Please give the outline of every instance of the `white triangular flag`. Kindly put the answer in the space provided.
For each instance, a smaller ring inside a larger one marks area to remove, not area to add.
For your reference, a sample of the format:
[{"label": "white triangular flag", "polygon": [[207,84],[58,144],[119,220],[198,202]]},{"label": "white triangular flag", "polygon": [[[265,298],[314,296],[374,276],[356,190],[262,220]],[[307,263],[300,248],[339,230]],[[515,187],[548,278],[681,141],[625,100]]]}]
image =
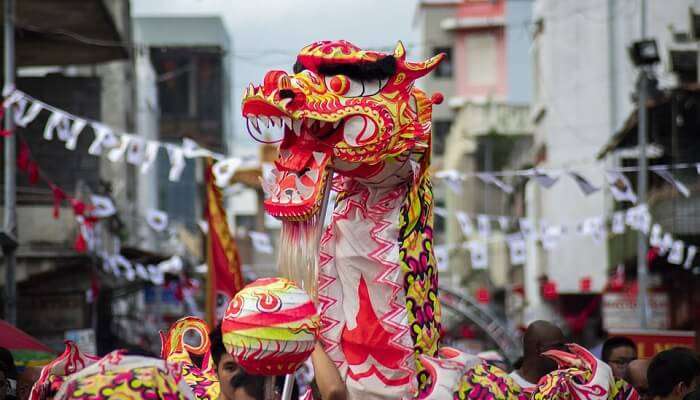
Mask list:
[{"label": "white triangular flag", "polygon": [[492,173],[486,172],[481,173],[477,173],[476,175],[480,180],[486,184],[492,184],[494,185],[504,192],[509,194],[513,192],[513,187],[507,184],[497,177]]},{"label": "white triangular flag", "polygon": [[136,275],[138,278],[142,280],[147,281],[149,280],[149,276],[148,272],[146,268],[143,264],[137,263],[135,265],[135,269]]},{"label": "white triangular flag", "polygon": [[147,211],[146,220],[149,226],[153,229],[158,232],[163,232],[167,227],[169,222],[169,218],[167,213],[160,210],[152,209]]},{"label": "white triangular flag", "polygon": [[668,255],[667,260],[670,264],[679,265],[683,263],[684,250],[685,246],[684,242],[681,240],[674,240]]},{"label": "white triangular flag", "polygon": [[613,213],[612,220],[611,229],[614,234],[623,234],[625,231],[625,213],[622,211],[618,211]]},{"label": "white triangular flag", "polygon": [[637,203],[637,197],[632,189],[631,184],[628,178],[623,174],[619,172],[612,171],[608,171],[606,174],[611,192],[616,201],[628,201],[633,203]]},{"label": "white triangular flag", "polygon": [[186,164],[184,154],[182,149],[178,146],[171,144],[165,144],[171,166],[169,173],[169,180],[174,182],[179,180],[184,169]]},{"label": "white triangular flag", "polygon": [[578,173],[573,171],[569,171],[568,173],[574,180],[579,187],[582,192],[587,196],[600,190],[600,188],[595,186],[588,181],[585,177]]},{"label": "white triangular flag", "polygon": [[42,104],[38,102],[34,102],[22,116],[19,112],[15,116],[15,121],[18,126],[22,127],[26,127],[30,123],[36,118],[43,108]]},{"label": "white triangular flag", "polygon": [[[15,104],[24,98],[24,93],[18,90],[14,90],[8,95],[3,95],[4,99],[2,104],[2,108],[7,108]],[[26,108],[26,103],[25,106]]]},{"label": "white triangular flag", "polygon": [[691,245],[687,247],[687,252],[685,261],[683,265],[684,269],[691,269],[695,257],[697,253],[697,248],[695,245]]},{"label": "white triangular flag", "polygon": [[91,203],[94,208],[91,212],[92,217],[103,218],[110,217],[116,213],[116,209],[113,202],[110,198],[103,196],[95,195],[91,195]]},{"label": "white triangular flag", "polygon": [[442,207],[437,207],[436,205],[433,210],[435,215],[445,218],[447,217],[448,213],[446,209]]},{"label": "white triangular flag", "polygon": [[512,265],[521,265],[525,264],[526,260],[526,244],[522,234],[518,233],[507,235],[507,245],[509,249],[510,259]]},{"label": "white triangular flag", "polygon": [[199,265],[194,267],[195,272],[199,274],[206,274],[208,270],[208,265],[205,263]]},{"label": "white triangular flag", "polygon": [[465,213],[459,210],[456,214],[459,224],[464,236],[467,237],[471,236],[473,233],[473,226],[470,217]]},{"label": "white triangular flag", "polygon": [[54,132],[58,129],[59,124],[65,124],[67,121],[66,115],[58,111],[54,111],[50,116],[47,121],[44,127],[43,138],[46,140],[52,140],[54,136]]},{"label": "white triangular flag", "polygon": [[506,216],[499,216],[497,220],[500,228],[503,233],[504,231],[504,233],[508,231],[510,227],[510,217]]},{"label": "white triangular flag", "polygon": [[164,278],[163,271],[161,271],[159,267],[155,265],[148,265],[147,268],[149,275],[150,281],[155,285],[162,285],[164,282]]},{"label": "white triangular flag", "polygon": [[665,233],[662,238],[661,243],[659,247],[659,253],[662,255],[666,255],[669,250],[670,250],[672,246],[674,241],[673,238],[670,233]]},{"label": "white triangular flag", "polygon": [[519,223],[520,231],[524,237],[525,239],[529,238],[535,233],[532,221],[526,218],[520,218]]},{"label": "white triangular flag", "polygon": [[141,173],[146,173],[150,168],[156,159],[158,155],[158,151],[160,147],[160,143],[153,141],[148,141],[146,145],[144,154],[143,159],[141,165]]},{"label": "white triangular flag", "polygon": [[558,246],[560,239],[563,233],[563,227],[554,225],[552,226],[547,226],[544,230],[541,240],[543,248],[546,250],[550,251],[554,249]]},{"label": "white triangular flag", "polygon": [[448,247],[444,245],[438,245],[434,247],[434,255],[436,259],[437,267],[438,271],[443,272],[448,271],[448,253],[449,255]]},{"label": "white triangular flag", "polygon": [[215,178],[215,184],[220,187],[228,186],[231,182],[231,178],[232,178],[239,167],[242,163],[242,159],[235,157],[234,158],[230,158],[216,162],[212,167],[212,173]]},{"label": "white triangular flag", "polygon": [[654,170],[654,174],[655,173],[669,183],[680,193],[687,198],[690,196],[690,192],[687,186],[678,180],[672,175],[670,171],[666,170]]},{"label": "white triangular flag", "polygon": [[273,254],[273,248],[270,240],[270,236],[267,233],[261,232],[250,231],[249,234],[254,248],[257,252],[267,254]]},{"label": "white triangular flag", "polygon": [[127,134],[123,134],[118,137],[119,141],[119,146],[110,150],[107,157],[110,161],[115,162],[122,160],[131,140],[132,135]]},{"label": "white triangular flag", "polygon": [[112,273],[113,267],[112,265],[113,263],[112,257],[104,254],[103,254],[98,255],[102,258],[102,267],[104,272],[108,273]]},{"label": "white triangular flag", "polygon": [[212,157],[212,152],[199,146],[194,140],[187,138],[183,138],[182,147],[183,151],[183,155],[187,158],[208,157]]},{"label": "white triangular flag", "polygon": [[107,257],[107,267],[109,268],[109,272],[110,272],[117,277],[121,277],[122,274],[117,261],[118,259],[118,255],[111,255]]},{"label": "white triangular flag", "polygon": [[169,273],[176,274],[181,272],[183,268],[183,260],[177,255],[165,260],[158,264],[158,268],[164,273]]},{"label": "white triangular flag", "polygon": [[651,231],[649,239],[649,244],[650,246],[659,248],[661,246],[662,242],[662,229],[660,225],[658,224],[654,224],[651,229]]},{"label": "white triangular flag", "polygon": [[199,227],[203,234],[208,234],[209,230],[209,225],[207,221],[205,220],[199,220],[197,223]]},{"label": "white triangular flag", "polygon": [[550,188],[558,181],[559,177],[551,173],[548,174],[544,172],[537,169],[529,171],[528,175],[534,178],[539,185],[546,189]]},{"label": "white triangular flag", "polygon": [[477,217],[477,221],[478,231],[480,236],[488,238],[491,234],[491,224],[490,217],[487,215],[478,215]]},{"label": "white triangular flag", "polygon": [[469,250],[471,259],[471,265],[473,269],[487,269],[488,265],[488,248],[483,242],[476,240],[469,242],[467,246]]},{"label": "white triangular flag", "polygon": [[[66,149],[71,150],[75,150],[79,136],[82,132],[84,128],[87,124],[87,121],[78,118],[73,121],[70,128],[68,137],[64,139]],[[60,139],[60,133],[59,136]]]},{"label": "white triangular flag", "polygon": [[88,150],[89,154],[97,156],[101,155],[104,150],[112,148],[119,145],[120,143],[116,135],[112,132],[110,128],[102,124],[92,123],[91,125],[95,134],[95,138]]},{"label": "white triangular flag", "polygon": [[454,170],[444,170],[436,173],[435,177],[442,180],[453,192],[458,195],[462,193],[462,176],[458,171]]},{"label": "white triangular flag", "polygon": [[126,154],[126,159],[127,163],[134,165],[141,164],[144,158],[145,150],[145,141],[138,137],[133,136],[130,140],[127,147]]}]

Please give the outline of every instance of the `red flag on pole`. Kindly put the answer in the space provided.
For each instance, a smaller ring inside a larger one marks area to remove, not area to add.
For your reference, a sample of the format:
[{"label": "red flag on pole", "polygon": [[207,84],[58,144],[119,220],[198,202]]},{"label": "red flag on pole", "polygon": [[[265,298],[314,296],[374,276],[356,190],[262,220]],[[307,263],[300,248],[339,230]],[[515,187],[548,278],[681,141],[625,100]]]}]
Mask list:
[{"label": "red flag on pole", "polygon": [[206,312],[207,322],[212,326],[216,326],[221,320],[229,301],[243,286],[243,282],[240,259],[236,242],[230,232],[222,202],[222,197],[219,188],[215,185],[211,170],[213,163],[211,159],[207,159],[205,171],[206,193],[205,214],[209,227],[206,240],[208,273],[206,299]]}]

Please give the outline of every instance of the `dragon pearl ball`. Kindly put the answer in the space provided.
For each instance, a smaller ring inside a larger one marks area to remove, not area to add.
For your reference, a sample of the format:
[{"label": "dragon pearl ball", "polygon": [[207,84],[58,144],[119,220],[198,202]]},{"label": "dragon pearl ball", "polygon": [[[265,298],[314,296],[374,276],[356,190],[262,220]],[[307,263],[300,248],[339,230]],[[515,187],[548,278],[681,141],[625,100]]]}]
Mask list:
[{"label": "dragon pearl ball", "polygon": [[258,375],[280,375],[294,372],[311,354],[319,334],[320,320],[315,304],[306,292],[298,287],[294,282],[283,278],[264,278],[256,280],[239,291],[230,302],[225,313],[222,324],[223,343],[226,349],[246,372]]}]

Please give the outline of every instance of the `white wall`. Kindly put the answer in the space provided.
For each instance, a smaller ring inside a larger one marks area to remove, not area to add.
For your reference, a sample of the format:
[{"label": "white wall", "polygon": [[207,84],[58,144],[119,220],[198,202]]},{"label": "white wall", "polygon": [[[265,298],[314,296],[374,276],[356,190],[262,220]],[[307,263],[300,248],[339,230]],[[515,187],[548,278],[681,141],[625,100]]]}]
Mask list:
[{"label": "white wall", "polygon": [[[605,165],[595,161],[596,154],[608,140],[615,129],[619,128],[633,108],[630,98],[637,75],[636,70],[629,61],[627,47],[640,36],[640,0],[612,0],[614,17],[610,20],[607,0],[536,0],[534,7],[534,19],[543,18],[544,29],[535,42],[533,51],[536,85],[534,114],[544,110],[544,116],[536,126],[536,143],[546,145],[547,159],[542,168],[574,167],[596,184],[604,184],[602,172]],[[592,291],[600,291],[605,284],[607,268],[607,246],[605,242],[595,243],[591,238],[570,234],[557,249],[545,255],[542,265],[545,271],[558,285],[560,292],[569,293],[578,292],[580,277],[592,276]],[[605,215],[612,203],[608,193],[602,191],[588,197],[584,196],[569,179],[563,179],[550,190],[541,190],[532,200],[539,202],[542,218],[551,224],[574,223],[586,217]],[[666,71],[667,46],[671,39],[669,25],[674,25],[677,30],[687,30],[688,7],[698,1],[682,0],[647,0],[647,36],[657,38],[663,61],[657,70],[662,82],[671,83],[670,75]],[[614,27],[614,41],[610,50],[609,23],[612,19]]]}]

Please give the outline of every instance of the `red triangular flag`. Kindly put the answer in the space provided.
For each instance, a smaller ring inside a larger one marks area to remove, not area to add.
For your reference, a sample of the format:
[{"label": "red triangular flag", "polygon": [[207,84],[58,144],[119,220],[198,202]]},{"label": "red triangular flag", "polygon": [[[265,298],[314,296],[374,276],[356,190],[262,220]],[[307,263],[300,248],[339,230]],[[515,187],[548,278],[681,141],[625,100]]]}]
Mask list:
[{"label": "red triangular flag", "polygon": [[20,145],[19,153],[17,157],[17,167],[21,170],[26,172],[28,169],[30,161],[31,161],[30,156],[30,151],[28,146],[25,142],[21,142]]},{"label": "red triangular flag", "polygon": [[74,247],[77,252],[80,253],[85,253],[87,249],[87,244],[85,239],[79,229],[76,239],[74,243]]},{"label": "red triangular flag", "polygon": [[72,199],[71,200],[71,206],[72,204],[74,214],[77,216],[79,215],[82,216],[85,214],[86,208],[86,204],[78,200]]},{"label": "red triangular flag", "polygon": [[60,209],[62,201],[66,198],[66,196],[64,192],[58,187],[54,185],[51,185],[52,193],[53,193],[54,203],[53,215],[54,219],[58,219],[60,214]]},{"label": "red triangular flag", "polygon": [[30,161],[28,167],[29,182],[33,185],[39,182],[39,170],[38,165],[35,161]]}]

